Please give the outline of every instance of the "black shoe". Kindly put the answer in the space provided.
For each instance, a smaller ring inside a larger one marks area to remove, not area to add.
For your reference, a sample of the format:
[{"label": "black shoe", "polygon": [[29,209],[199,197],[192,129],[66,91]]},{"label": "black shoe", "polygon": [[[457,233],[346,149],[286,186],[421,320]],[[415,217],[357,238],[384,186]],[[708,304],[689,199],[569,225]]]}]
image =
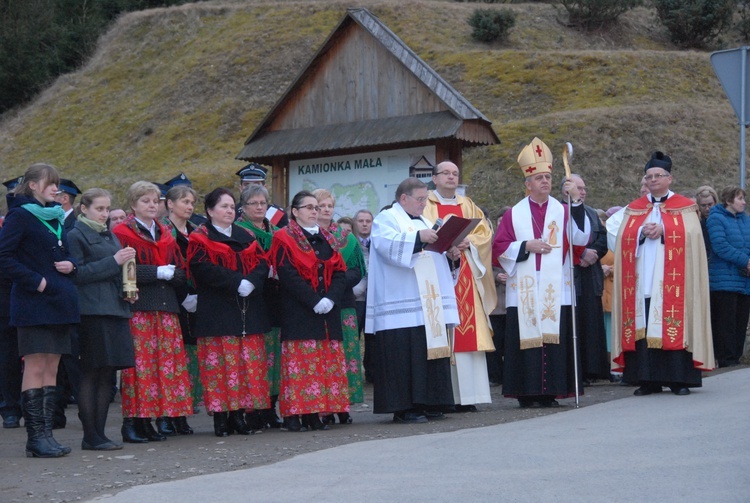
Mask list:
[{"label": "black shoe", "polygon": [[345,412],[341,413],[338,413],[339,423],[342,424],[352,424],[353,420],[349,413]]},{"label": "black shoe", "polygon": [[232,430],[228,424],[228,412],[213,412],[214,432],[216,437],[226,437],[231,435]]},{"label": "black shoe", "polygon": [[518,397],[517,399],[519,403],[519,407],[522,408],[530,408],[534,406],[535,402],[533,399],[525,397]]},{"label": "black shoe", "polygon": [[478,412],[477,406],[473,405],[455,405],[455,412],[460,413],[474,412]]},{"label": "black shoe", "polygon": [[690,390],[686,387],[682,387],[674,386],[676,387],[671,387],[671,389],[672,393],[678,396],[686,396],[690,394]]},{"label": "black shoe", "polygon": [[181,435],[190,435],[194,433],[194,431],[189,425],[185,416],[181,416],[172,418],[172,424],[176,432]]},{"label": "black shoe", "polygon": [[277,416],[275,408],[268,408],[260,411],[263,422],[266,427],[276,429],[280,428],[282,424],[282,420]]},{"label": "black shoe", "polygon": [[429,420],[438,420],[445,419],[446,415],[442,412],[437,410],[425,410],[421,413]]},{"label": "black shoe", "polygon": [[176,430],[172,422],[172,418],[168,417],[158,417],[155,422],[156,427],[156,431],[161,435],[165,436],[173,436],[177,435]]},{"label": "black shoe", "polygon": [[314,431],[319,430],[325,431],[331,428],[326,424],[321,421],[318,413],[312,413],[310,414],[304,414],[302,420],[302,424],[310,430]]},{"label": "black shoe", "polygon": [[558,401],[552,398],[546,398],[539,401],[540,406],[544,408],[556,408],[560,407],[560,405]]},{"label": "black shoe", "polygon": [[83,439],[81,446],[82,450],[107,451],[120,450],[123,448],[122,444],[118,444],[110,441],[108,441],[95,445],[90,444]]},{"label": "black shoe", "polygon": [[140,433],[144,436],[150,441],[164,441],[168,438],[155,430],[151,422],[151,418],[136,418],[136,422],[140,424]]},{"label": "black shoe", "polygon": [[243,411],[239,410],[230,411],[228,415],[228,427],[235,432],[241,435],[249,435],[253,432],[251,428],[245,423]]},{"label": "black shoe", "polygon": [[15,415],[9,415],[3,418],[3,428],[11,429],[12,428],[19,428],[20,426],[20,417],[19,417]]},{"label": "black shoe", "polygon": [[302,431],[306,431],[306,429],[303,429],[302,425],[298,416],[292,416],[284,417],[281,428],[282,431],[298,432]]},{"label": "black shoe", "polygon": [[253,411],[245,413],[245,422],[248,427],[253,431],[261,431],[266,427],[263,415],[261,410],[253,410]]},{"label": "black shoe", "polygon": [[394,423],[404,424],[408,424],[427,423],[428,421],[427,417],[420,413],[415,412],[411,411],[404,411],[400,412],[394,413],[393,420]]},{"label": "black shoe", "polygon": [[121,431],[123,442],[132,443],[146,443],[149,441],[147,437],[143,436],[136,425],[136,418],[128,417],[123,418],[123,424],[121,428]]},{"label": "black shoe", "polygon": [[329,414],[320,418],[322,423],[327,425],[331,425],[336,423],[334,414]]},{"label": "black shoe", "polygon": [[662,393],[662,386],[657,384],[643,384],[639,388],[635,390],[634,395],[637,396],[644,396],[649,395],[655,393]]}]

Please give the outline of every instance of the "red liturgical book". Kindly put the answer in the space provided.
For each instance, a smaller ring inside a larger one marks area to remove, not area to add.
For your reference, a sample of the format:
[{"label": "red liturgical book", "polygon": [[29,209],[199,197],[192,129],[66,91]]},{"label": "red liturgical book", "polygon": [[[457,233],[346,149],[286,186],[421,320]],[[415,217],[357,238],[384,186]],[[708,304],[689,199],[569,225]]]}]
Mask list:
[{"label": "red liturgical book", "polygon": [[480,218],[469,219],[451,215],[437,231],[438,235],[438,241],[427,245],[425,249],[432,252],[443,253],[453,246],[461,242],[480,222]]}]

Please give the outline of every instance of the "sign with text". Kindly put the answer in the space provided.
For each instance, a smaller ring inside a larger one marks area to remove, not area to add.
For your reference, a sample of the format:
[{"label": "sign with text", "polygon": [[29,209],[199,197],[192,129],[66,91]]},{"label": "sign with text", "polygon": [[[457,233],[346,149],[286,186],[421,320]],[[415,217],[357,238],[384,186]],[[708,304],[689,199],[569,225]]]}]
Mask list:
[{"label": "sign with text", "polygon": [[352,217],[359,209],[369,209],[375,216],[382,207],[393,202],[396,188],[401,181],[410,176],[417,176],[427,183],[431,180],[431,167],[435,162],[435,149],[433,145],[406,149],[373,152],[341,156],[290,161],[289,170],[289,195],[290,199],[301,190],[327,189],[332,192],[336,200],[334,220],[344,216]]}]

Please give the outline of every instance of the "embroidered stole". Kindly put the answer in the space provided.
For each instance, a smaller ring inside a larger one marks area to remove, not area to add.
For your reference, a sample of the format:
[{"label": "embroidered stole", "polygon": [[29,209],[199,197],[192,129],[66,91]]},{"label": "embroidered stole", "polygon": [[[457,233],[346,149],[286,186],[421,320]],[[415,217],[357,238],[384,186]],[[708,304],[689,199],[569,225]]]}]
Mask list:
[{"label": "embroidered stole", "polygon": [[563,245],[564,207],[551,198],[548,202],[543,226],[536,230],[531,211],[530,204],[536,204],[526,198],[514,207],[512,213],[514,233],[518,241],[526,241],[540,238],[537,234],[541,233],[542,239],[552,246],[551,253],[541,255],[540,271],[536,270],[536,254],[531,254],[527,260],[516,264],[516,281],[518,292],[518,312],[520,349],[538,348],[545,344],[559,344],[560,330],[560,316],[563,281],[563,257],[565,252]]}]

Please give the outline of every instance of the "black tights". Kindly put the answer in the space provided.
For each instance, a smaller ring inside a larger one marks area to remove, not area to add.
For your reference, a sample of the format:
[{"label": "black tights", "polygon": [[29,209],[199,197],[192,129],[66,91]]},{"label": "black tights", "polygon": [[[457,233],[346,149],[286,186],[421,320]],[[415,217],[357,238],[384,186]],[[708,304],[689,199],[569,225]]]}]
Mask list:
[{"label": "black tights", "polygon": [[100,367],[102,368],[88,369],[83,371],[80,384],[80,395],[78,399],[79,416],[82,423],[84,435],[83,440],[91,445],[98,445],[109,441],[104,432],[109,406],[112,399],[112,379],[115,370],[111,367]]}]

